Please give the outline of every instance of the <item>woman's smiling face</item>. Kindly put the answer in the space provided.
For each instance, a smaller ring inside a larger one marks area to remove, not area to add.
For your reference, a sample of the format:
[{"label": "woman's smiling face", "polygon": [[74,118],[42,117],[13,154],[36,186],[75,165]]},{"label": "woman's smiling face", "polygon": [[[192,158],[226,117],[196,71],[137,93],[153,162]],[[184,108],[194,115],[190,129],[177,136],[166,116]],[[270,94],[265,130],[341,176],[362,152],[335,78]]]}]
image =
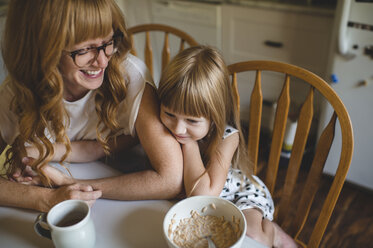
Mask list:
[{"label": "woman's smiling face", "polygon": [[[59,69],[64,81],[64,98],[69,101],[74,101],[79,99],[85,95],[89,90],[93,90],[98,88],[102,85],[104,77],[104,73],[110,59],[105,54],[103,50],[100,50],[96,60],[90,65],[79,67],[75,64],[72,57],[67,53],[63,54],[60,61],[59,65]],[[65,50],[70,51],[75,51],[81,49],[93,47],[97,47],[101,46],[111,40],[113,36],[113,31],[110,34],[103,38],[99,38],[85,41]]]}]

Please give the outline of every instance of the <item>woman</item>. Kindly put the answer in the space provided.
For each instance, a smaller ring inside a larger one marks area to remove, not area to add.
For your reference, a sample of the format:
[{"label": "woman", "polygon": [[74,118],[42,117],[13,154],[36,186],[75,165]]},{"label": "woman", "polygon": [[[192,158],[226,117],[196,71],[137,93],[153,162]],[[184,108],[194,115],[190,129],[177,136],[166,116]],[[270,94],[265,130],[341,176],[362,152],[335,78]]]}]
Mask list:
[{"label": "woman", "polygon": [[[55,188],[47,188],[16,183],[4,179],[0,180],[0,204],[34,209],[45,211],[62,200],[73,198],[93,201],[102,195],[106,198],[126,200],[172,198],[178,194],[182,187],[182,157],[180,148],[177,142],[167,131],[159,120],[159,110],[154,85],[144,65],[140,60],[129,54],[130,44],[125,27],[124,19],[114,0],[40,0],[34,1],[12,0],[9,5],[2,50],[8,76],[0,88],[0,153],[8,145],[12,145],[8,151],[6,164],[8,173],[17,179],[17,168],[22,167],[22,160],[26,155],[26,147],[36,150],[37,157],[31,164],[32,169],[40,175],[44,183],[63,187]],[[76,184],[74,180],[59,182],[47,175],[47,164],[53,159],[83,162],[85,158],[76,157],[79,142],[92,143],[94,149],[97,139],[105,152],[109,154],[111,144],[120,144],[122,149],[131,145],[139,140],[148,156],[153,169],[115,177],[91,180]]]}]

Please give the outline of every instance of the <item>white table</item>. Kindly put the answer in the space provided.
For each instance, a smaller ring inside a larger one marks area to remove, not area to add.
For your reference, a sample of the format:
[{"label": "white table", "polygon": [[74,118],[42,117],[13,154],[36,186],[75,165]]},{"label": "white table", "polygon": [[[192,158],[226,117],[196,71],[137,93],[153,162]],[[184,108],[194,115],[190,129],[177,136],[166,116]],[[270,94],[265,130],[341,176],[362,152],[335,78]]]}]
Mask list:
[{"label": "white table", "polygon": [[[97,238],[96,239],[96,248],[162,248],[168,247],[162,232],[163,223],[163,219],[168,210],[175,202],[164,200],[138,201],[118,201],[112,200],[100,199],[96,201],[91,210],[93,220],[95,224]],[[24,248],[45,248],[53,247],[52,241],[39,236],[34,232],[33,223],[38,213],[36,211],[4,207],[0,207],[0,247],[13,248],[17,247]],[[101,162],[98,161],[90,163],[72,164],[68,166],[75,178],[92,178],[112,176],[120,174],[121,172]],[[243,247],[263,248],[263,246],[251,239],[247,238]]]}]

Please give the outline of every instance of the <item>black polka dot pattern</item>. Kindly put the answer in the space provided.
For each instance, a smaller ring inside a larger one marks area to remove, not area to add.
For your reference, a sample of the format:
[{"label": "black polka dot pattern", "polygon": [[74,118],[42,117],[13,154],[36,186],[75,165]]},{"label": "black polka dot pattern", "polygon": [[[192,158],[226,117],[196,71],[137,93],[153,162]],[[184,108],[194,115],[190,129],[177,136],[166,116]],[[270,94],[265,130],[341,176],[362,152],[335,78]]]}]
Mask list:
[{"label": "black polka dot pattern", "polygon": [[225,185],[220,195],[219,196],[232,202],[236,205],[242,210],[251,208],[255,208],[261,210],[263,214],[263,217],[268,219],[272,221],[273,217],[274,210],[273,201],[269,192],[262,181],[258,178],[254,176],[259,184],[264,188],[264,192],[255,185],[247,177],[243,175],[241,171],[236,169],[230,169],[228,175]]},{"label": "black polka dot pattern", "polygon": [[[219,197],[221,197],[230,201],[234,203],[238,208],[242,210],[246,209],[255,208],[261,210],[263,214],[263,217],[273,221],[274,207],[273,201],[270,194],[268,190],[262,181],[258,178],[254,176],[256,180],[263,188],[264,192],[260,189],[254,184],[239,170],[230,168],[225,185]],[[239,131],[231,126],[227,126],[224,133],[223,139],[224,139]]]},{"label": "black polka dot pattern", "polygon": [[237,132],[238,132],[238,130],[230,126],[227,126],[224,132],[223,139],[224,139],[233,134]]}]

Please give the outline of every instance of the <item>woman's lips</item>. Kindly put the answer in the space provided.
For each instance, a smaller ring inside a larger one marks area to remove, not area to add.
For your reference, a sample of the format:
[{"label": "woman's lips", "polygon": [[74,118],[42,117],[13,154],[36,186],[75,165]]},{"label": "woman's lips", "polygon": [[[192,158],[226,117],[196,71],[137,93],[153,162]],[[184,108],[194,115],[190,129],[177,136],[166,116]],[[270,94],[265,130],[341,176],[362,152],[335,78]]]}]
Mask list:
[{"label": "woman's lips", "polygon": [[101,69],[99,70],[81,70],[81,71],[86,77],[93,78],[97,78],[101,77],[104,71],[105,70]]}]

